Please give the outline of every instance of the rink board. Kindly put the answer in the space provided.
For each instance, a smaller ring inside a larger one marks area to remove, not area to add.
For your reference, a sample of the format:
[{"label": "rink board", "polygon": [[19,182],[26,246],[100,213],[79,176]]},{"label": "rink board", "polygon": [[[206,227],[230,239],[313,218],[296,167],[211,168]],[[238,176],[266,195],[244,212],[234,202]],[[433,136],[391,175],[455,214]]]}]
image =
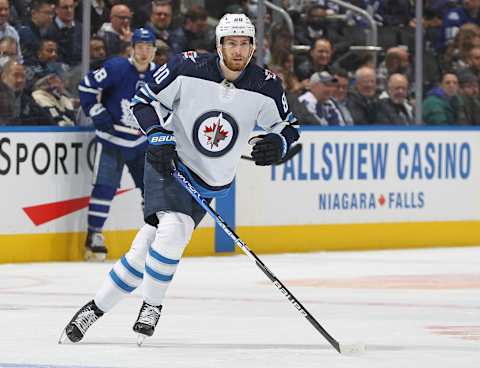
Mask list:
[{"label": "rink board", "polygon": [[[326,250],[374,249],[443,246],[466,246],[480,243],[480,177],[479,172],[480,130],[473,128],[440,129],[368,128],[357,127],[349,129],[304,128],[302,134],[303,151],[287,164],[274,167],[258,167],[242,159],[237,177],[235,191],[222,200],[221,214],[252,249],[262,253]],[[94,153],[93,133],[89,128],[1,128],[0,133],[0,185],[4,210],[0,227],[0,262],[80,260],[82,256]],[[127,250],[138,228],[142,225],[141,198],[129,175],[124,173],[121,186],[112,204],[111,213],[104,228],[110,258],[117,258]],[[207,217],[196,232],[185,254],[193,256],[228,254],[234,250],[233,243],[221,239],[212,219]]]}]

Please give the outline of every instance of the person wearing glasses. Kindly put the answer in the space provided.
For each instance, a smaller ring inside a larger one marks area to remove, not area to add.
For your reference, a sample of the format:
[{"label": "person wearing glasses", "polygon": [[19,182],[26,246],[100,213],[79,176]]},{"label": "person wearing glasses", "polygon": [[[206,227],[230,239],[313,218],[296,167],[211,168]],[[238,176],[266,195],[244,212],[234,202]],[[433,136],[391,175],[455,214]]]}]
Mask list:
[{"label": "person wearing glasses", "polygon": [[56,0],[55,5],[55,11],[56,15],[51,26],[48,29],[43,38],[51,39],[57,42],[58,48],[59,60],[70,66],[75,66],[81,62],[81,49],[80,45],[82,44],[82,25],[74,20],[75,10],[76,4],[74,0]]},{"label": "person wearing glasses", "polygon": [[30,19],[23,24],[17,27],[20,38],[20,42],[25,61],[27,64],[35,60],[39,45],[43,35],[47,32],[47,29],[52,25],[54,14],[55,16],[54,6],[50,0],[34,0],[32,3]]},{"label": "person wearing glasses", "polygon": [[165,42],[170,46],[170,27],[172,20],[172,5],[170,1],[166,0],[153,0],[151,6],[150,20],[146,23],[146,27],[155,34],[157,40],[161,40]]},{"label": "person wearing glasses", "polygon": [[104,23],[98,32],[98,36],[104,39],[107,51],[107,56],[110,57],[120,55],[130,43],[132,38],[131,24],[132,16],[132,12],[128,5],[122,4],[117,4],[112,6],[110,14],[110,22]]}]

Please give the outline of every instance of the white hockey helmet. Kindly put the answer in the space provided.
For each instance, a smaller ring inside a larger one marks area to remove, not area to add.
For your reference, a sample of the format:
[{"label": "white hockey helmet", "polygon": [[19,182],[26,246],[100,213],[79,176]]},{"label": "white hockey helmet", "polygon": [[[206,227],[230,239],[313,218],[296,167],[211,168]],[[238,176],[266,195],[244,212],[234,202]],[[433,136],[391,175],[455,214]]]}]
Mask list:
[{"label": "white hockey helmet", "polygon": [[216,42],[217,46],[219,46],[223,37],[228,36],[246,36],[252,38],[252,44],[255,45],[255,28],[249,18],[244,14],[234,14],[228,13],[223,16],[220,20],[216,28]]}]

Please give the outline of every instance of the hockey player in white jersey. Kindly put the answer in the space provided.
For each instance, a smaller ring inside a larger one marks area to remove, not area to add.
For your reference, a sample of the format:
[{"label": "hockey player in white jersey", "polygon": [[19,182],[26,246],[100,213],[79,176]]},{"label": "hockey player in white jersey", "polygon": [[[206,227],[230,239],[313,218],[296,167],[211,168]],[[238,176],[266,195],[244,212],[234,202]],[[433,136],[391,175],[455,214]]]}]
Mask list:
[{"label": "hockey player in white jersey", "polygon": [[113,267],[94,299],[80,309],[66,327],[65,334],[71,342],[80,341],[89,327],[105,313],[110,311],[121,299],[143,284],[143,303],[133,329],[139,336],[140,341],[146,336],[152,336],[159,318],[166,292],[193,231],[206,213],[171,175],[173,160],[182,173],[188,177],[205,197],[212,198],[226,192],[232,183],[242,153],[255,126],[259,126],[266,131],[254,140],[252,156],[257,165],[271,165],[282,159],[287,153],[291,144],[299,138],[298,132],[291,124],[293,120],[280,81],[275,74],[250,63],[255,47],[255,28],[245,14],[225,14],[216,28],[217,54],[198,55],[194,52],[186,52],[176,57],[157,71],[154,77],[155,83],[146,85],[134,96],[132,110],[148,141],[145,170],[145,224],[137,234],[130,249]]}]

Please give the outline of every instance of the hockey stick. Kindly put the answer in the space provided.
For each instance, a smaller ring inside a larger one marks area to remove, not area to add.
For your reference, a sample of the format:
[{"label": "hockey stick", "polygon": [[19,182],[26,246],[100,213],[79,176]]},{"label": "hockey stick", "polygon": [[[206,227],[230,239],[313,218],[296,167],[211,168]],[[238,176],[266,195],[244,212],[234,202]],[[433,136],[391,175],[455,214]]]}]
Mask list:
[{"label": "hockey stick", "polygon": [[[291,159],[296,155],[302,150],[302,145],[301,143],[297,143],[291,147],[285,156],[285,157],[273,165],[279,165],[283,164]],[[242,154],[241,158],[246,160],[253,161],[255,160],[250,156],[244,155],[243,156]]]},{"label": "hockey stick", "polygon": [[293,305],[313,326],[339,353],[347,355],[352,355],[360,353],[364,351],[364,345],[359,343],[355,344],[341,344],[326,331],[298,300],[286,287],[267,267],[256,255],[235,233],[226,223],[216,211],[211,208],[211,207],[185,176],[177,170],[173,170],[172,174],[177,181],[183,186],[198,203],[217,223],[223,230],[242,250],[263,272],[267,276],[274,286],[278,288],[280,291]]}]

